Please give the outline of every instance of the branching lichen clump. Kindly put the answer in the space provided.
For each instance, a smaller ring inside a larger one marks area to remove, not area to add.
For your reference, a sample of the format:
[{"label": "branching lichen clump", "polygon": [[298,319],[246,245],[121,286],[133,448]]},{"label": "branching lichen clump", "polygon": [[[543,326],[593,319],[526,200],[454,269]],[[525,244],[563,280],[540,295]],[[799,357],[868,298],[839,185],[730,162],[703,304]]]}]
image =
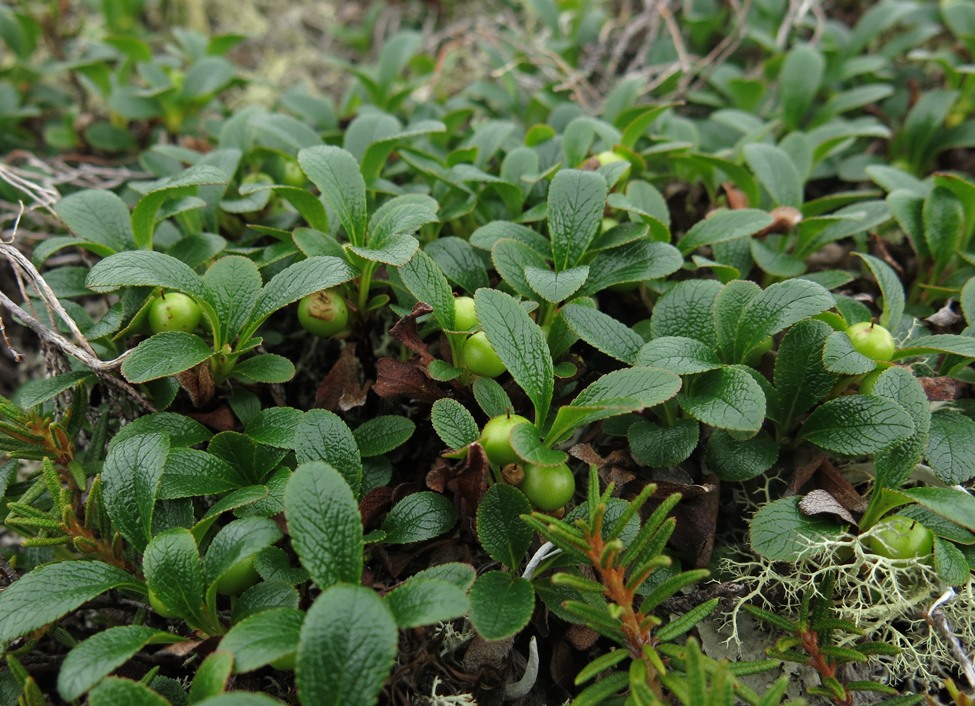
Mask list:
[{"label": "branching lichen clump", "polygon": [[[858,537],[847,534],[834,539],[812,541],[794,564],[786,564],[759,557],[744,561],[739,557],[722,559],[718,572],[746,589],[732,609],[726,614],[728,642],[740,644],[739,623],[742,606],[752,603],[778,614],[789,616],[797,613],[804,594],[812,586],[820,586],[829,573],[834,577],[834,611],[837,618],[853,622],[864,631],[862,636],[845,636],[846,641],[863,640],[883,642],[900,649],[899,655],[879,658],[891,675],[915,674],[916,683],[926,685],[940,682],[956,661],[948,643],[926,622],[927,610],[943,590],[933,566],[916,559],[890,559],[869,552],[864,542],[869,532]],[[956,590],[956,598],[940,607],[963,645],[975,645],[975,580],[970,579]]]}]

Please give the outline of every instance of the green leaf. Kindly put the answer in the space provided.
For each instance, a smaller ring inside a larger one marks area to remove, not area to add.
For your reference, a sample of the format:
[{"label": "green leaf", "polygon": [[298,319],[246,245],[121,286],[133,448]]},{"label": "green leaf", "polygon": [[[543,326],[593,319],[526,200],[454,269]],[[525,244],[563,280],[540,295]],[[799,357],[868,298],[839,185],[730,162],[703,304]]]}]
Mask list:
[{"label": "green leaf", "polygon": [[740,333],[741,321],[744,317],[744,312],[752,301],[762,294],[761,287],[756,283],[745,280],[732,280],[727,283],[715,301],[714,313],[715,325],[720,346],[725,358],[735,362],[741,362],[741,359],[735,356],[735,339]]},{"label": "green leaf", "polygon": [[122,427],[110,442],[111,447],[124,439],[150,432],[160,432],[168,435],[173,446],[187,447],[206,442],[212,437],[211,433],[200,423],[184,415],[166,412],[148,414],[137,419]]},{"label": "green leaf", "polygon": [[381,528],[386,534],[384,541],[393,544],[401,544],[425,541],[436,537],[450,530],[457,523],[457,514],[450,500],[440,494],[428,491],[421,491],[407,496],[398,502],[387,515]]},{"label": "green leaf", "polygon": [[677,397],[680,407],[691,417],[716,428],[744,432],[757,432],[765,418],[766,400],[763,390],[751,375],[743,369],[735,367],[725,367],[702,374],[689,381],[686,387]]},{"label": "green leaf", "polygon": [[445,580],[413,576],[386,594],[384,600],[400,629],[406,629],[444,622],[463,616],[468,612],[469,604],[466,591]]},{"label": "green leaf", "polygon": [[531,583],[520,577],[512,576],[500,571],[490,571],[479,576],[472,587],[470,595],[470,620],[478,634],[486,640],[498,640],[513,636],[522,630],[528,623],[534,608],[534,593]]},{"label": "green leaf", "polygon": [[204,588],[203,566],[196,541],[189,530],[182,528],[174,528],[156,536],[149,542],[143,557],[143,568],[148,586],[157,600],[170,611],[176,614],[198,629],[204,626],[203,610]]},{"label": "green leaf", "polygon": [[112,446],[105,460],[101,475],[104,507],[117,530],[139,551],[144,551],[152,534],[152,520],[163,471],[170,448],[168,437],[159,433],[148,433],[128,438]]},{"label": "green leaf", "polygon": [[467,240],[452,236],[440,237],[425,247],[425,251],[436,263],[439,268],[447,278],[467,292],[472,293],[481,287],[486,287],[490,285],[484,261]]},{"label": "green leaf", "polygon": [[140,682],[118,677],[107,677],[89,695],[89,706],[170,706],[170,702],[166,699]]},{"label": "green leaf", "polygon": [[911,165],[920,168],[927,164],[933,156],[931,146],[939,130],[943,129],[944,120],[958,97],[958,91],[940,89],[923,92],[908,114],[903,126],[892,145],[892,150],[907,153]]},{"label": "green leaf", "polygon": [[821,361],[829,372],[845,375],[861,375],[873,371],[876,367],[876,361],[856,351],[849,336],[844,331],[834,331],[828,336],[822,349]]},{"label": "green leaf", "polygon": [[556,269],[562,271],[577,265],[588,249],[599,229],[608,191],[605,179],[599,173],[564,169],[557,173],[550,185],[548,195],[548,222],[553,257]]},{"label": "green leaf", "polygon": [[971,277],[966,283],[962,289],[961,294],[960,301],[966,323],[970,326],[975,325],[975,295],[975,277]]},{"label": "green leaf", "polygon": [[746,161],[772,199],[775,205],[782,206],[801,207],[803,200],[803,181],[798,170],[787,153],[778,147],[763,143],[752,143],[744,146],[743,151]]},{"label": "green leaf", "polygon": [[697,339],[678,336],[662,336],[652,340],[641,347],[636,358],[637,365],[662,368],[681,375],[705,372],[722,366],[715,349]]},{"label": "green leaf", "polygon": [[352,244],[362,246],[366,241],[367,211],[365,182],[355,157],[345,150],[334,146],[319,145],[302,149],[298,154],[298,160],[302,169],[313,183],[320,189],[323,199],[338,216]]},{"label": "green leaf", "polygon": [[325,589],[339,582],[359,583],[361,577],[363,542],[362,522],[357,503],[349,485],[339,472],[325,463],[310,462],[299,465],[289,481],[285,493],[285,512],[292,544],[302,564],[318,587]]},{"label": "green leaf", "polygon": [[962,242],[964,222],[964,214],[961,202],[951,191],[944,187],[936,186],[925,199],[923,209],[924,236],[936,267],[939,270],[945,267],[954,256]]},{"label": "green leaf", "polygon": [[908,342],[906,346],[896,351],[893,357],[896,360],[930,354],[946,353],[958,355],[967,358],[975,358],[975,337],[952,334],[934,334],[913,339]]},{"label": "green leaf", "polygon": [[578,394],[570,405],[565,405],[557,411],[556,418],[546,436],[544,445],[550,447],[575,428],[602,419],[655,406],[670,399],[676,395],[681,386],[681,379],[671,372],[649,367],[635,367],[614,371],[603,375]]},{"label": "green leaf", "polygon": [[919,194],[911,190],[901,188],[890,192],[887,196],[886,202],[896,222],[909,238],[921,257],[929,257],[930,253],[924,236],[923,213],[925,199],[923,194]]},{"label": "green leaf", "polygon": [[212,299],[219,322],[219,334],[221,342],[232,342],[248,322],[262,288],[262,280],[257,267],[252,260],[239,256],[227,256],[219,259],[208,269],[203,278],[205,284],[212,294]]},{"label": "green leaf", "polygon": [[734,438],[730,433],[722,429],[715,429],[707,440],[706,460],[712,472],[722,480],[734,482],[742,482],[758,476],[769,470],[778,459],[779,448],[774,438],[763,430],[751,438],[742,440]]},{"label": "green leaf", "polygon": [[975,497],[964,490],[951,488],[921,487],[900,490],[900,493],[910,498],[925,508],[970,530],[975,530]]},{"label": "green leaf", "polygon": [[666,336],[687,337],[700,341],[713,349],[717,349],[717,333],[715,327],[713,312],[718,295],[722,292],[723,286],[715,280],[686,280],[678,283],[659,299],[653,309],[651,318],[653,339]]},{"label": "green leaf", "polygon": [[460,449],[477,440],[481,433],[473,416],[464,405],[457,401],[449,398],[441,398],[432,404],[431,415],[431,422],[436,432],[445,445],[452,449]]},{"label": "green leaf", "polygon": [[597,254],[589,264],[589,274],[585,283],[577,293],[581,296],[590,296],[615,285],[663,278],[679,270],[683,263],[683,259],[679,250],[668,243],[641,240]]},{"label": "green leaf", "polygon": [[699,423],[692,419],[679,419],[669,426],[662,426],[646,421],[639,421],[629,426],[627,436],[631,453],[640,463],[652,467],[665,467],[677,465],[687,459],[697,446],[700,435]]},{"label": "green leaf", "polygon": [[189,690],[188,697],[191,704],[197,703],[209,697],[217,696],[225,692],[232,673],[233,665],[233,654],[217,649],[209,654],[203,661],[197,669]]},{"label": "green leaf", "polygon": [[278,384],[286,382],[293,378],[296,371],[293,363],[285,357],[275,354],[261,354],[246,359],[235,365],[233,371],[233,377],[249,383],[257,383]]},{"label": "green leaf", "polygon": [[513,571],[517,571],[530,545],[533,535],[531,528],[521,519],[521,515],[531,514],[531,505],[527,498],[514,487],[503,483],[495,483],[486,492],[477,508],[477,533],[479,542],[491,557]]},{"label": "green leaf", "polygon": [[764,240],[753,239],[749,242],[751,255],[757,265],[765,272],[777,278],[788,278],[800,276],[808,270],[805,261],[787,252],[783,252],[773,248]]},{"label": "green leaf", "polygon": [[800,496],[792,496],[771,502],[759,509],[751,519],[749,534],[752,549],[769,560],[793,562],[799,559],[812,543],[820,540],[835,538],[843,532],[843,527],[825,515],[805,516],[799,509]]},{"label": "green leaf", "polygon": [[159,286],[184,293],[205,302],[209,302],[212,296],[203,279],[187,265],[179,260],[163,253],[142,251],[127,251],[105,258],[94,265],[89,272],[85,282],[87,288],[97,292],[108,292],[130,286]]},{"label": "green leaf", "polygon": [[441,328],[448,331],[454,330],[454,297],[448,281],[434,260],[423,251],[418,251],[409,262],[398,269],[405,286],[416,299],[433,307],[433,314]]},{"label": "green leaf", "polygon": [[584,285],[589,274],[589,267],[584,265],[554,272],[547,269],[530,266],[524,268],[525,278],[532,290],[544,300],[553,304],[557,304],[568,299]]},{"label": "green leaf", "polygon": [[[310,294],[337,286],[350,280],[357,274],[349,265],[336,257],[328,256],[315,256],[289,266],[273,277],[263,288],[257,302],[246,333],[251,335],[270,314]],[[242,340],[251,336],[242,334]]]},{"label": "green leaf", "polygon": [[905,409],[895,402],[886,398],[860,395],[849,395],[828,400],[814,410],[801,428],[799,439],[812,443],[828,451],[849,456],[876,453],[908,438],[915,432],[914,422]]},{"label": "green leaf", "polygon": [[276,469],[286,454],[284,451],[257,443],[254,439],[238,432],[226,431],[212,438],[207,450],[233,466],[243,484],[259,484]]},{"label": "green leaf", "polygon": [[259,552],[280,540],[282,533],[277,523],[267,517],[251,516],[235,520],[221,528],[211,540],[204,557],[204,572],[207,589],[206,604],[213,605],[216,585],[227,572],[243,561],[256,556]]},{"label": "green leaf", "polygon": [[798,227],[799,237],[793,254],[802,258],[806,258],[829,243],[877,228],[891,219],[891,214],[884,201],[876,200],[858,202],[842,208],[826,217],[810,218],[801,222]]},{"label": "green leaf", "polygon": [[397,415],[380,415],[369,419],[353,431],[353,435],[359,448],[361,457],[366,458],[382,455],[399,447],[411,437],[416,428],[415,422],[405,417]]},{"label": "green leaf", "polygon": [[470,243],[475,248],[490,251],[502,240],[511,239],[528,246],[535,253],[547,256],[551,255],[550,243],[545,238],[530,227],[517,223],[506,221],[492,221],[477,229],[471,234]]},{"label": "green leaf", "polygon": [[786,56],[779,77],[780,102],[782,107],[782,118],[787,131],[793,131],[800,127],[815,98],[822,80],[826,63],[821,53],[809,45],[801,44],[792,48]]},{"label": "green leaf", "polygon": [[420,242],[410,235],[394,234],[387,236],[384,240],[370,239],[370,247],[349,246],[349,250],[365,260],[393,266],[401,266],[408,262],[418,250]]},{"label": "green leaf", "polygon": [[605,703],[612,703],[614,695],[618,694],[626,689],[630,681],[630,675],[626,672],[618,671],[609,674],[586,688],[572,701],[572,706],[598,706]]},{"label": "green leaf", "polygon": [[304,413],[291,407],[271,407],[261,411],[246,423],[246,434],[255,441],[272,447],[292,449],[295,447],[295,435],[304,418]]},{"label": "green leaf", "polygon": [[771,225],[774,219],[768,212],[755,209],[735,209],[715,212],[706,219],[698,222],[681,238],[677,245],[681,253],[686,256],[698,248],[754,235]]},{"label": "green leaf", "polygon": [[970,580],[971,574],[971,569],[964,553],[955,545],[948,541],[936,536],[934,540],[934,563],[939,579],[948,586],[962,586]]},{"label": "green leaf", "polygon": [[73,233],[86,241],[103,246],[98,253],[104,256],[131,248],[134,243],[129,208],[123,200],[112,191],[90,189],[67,195],[56,204],[55,211],[58,216]]},{"label": "green leaf", "polygon": [[561,311],[566,322],[575,334],[598,350],[620,361],[631,365],[636,361],[637,355],[644,343],[642,337],[631,329],[614,318],[596,309],[571,303],[564,306]]},{"label": "green leaf", "polygon": [[396,147],[398,143],[402,143],[409,138],[437,133],[446,132],[446,126],[438,120],[421,120],[408,126],[404,129],[398,129],[394,132],[372,142],[362,156],[362,172],[371,187],[381,174],[382,169],[389,155]]},{"label": "green leaf", "polygon": [[541,443],[538,432],[535,426],[529,423],[521,423],[512,428],[509,437],[513,449],[519,458],[532,465],[552,467],[561,465],[568,459],[565,451],[549,448]]},{"label": "green leaf", "polygon": [[906,301],[903,286],[893,269],[883,261],[873,256],[860,253],[853,253],[863,260],[878,283],[883,300],[883,309],[879,320],[879,324],[892,331],[896,329],[903,315]]},{"label": "green leaf", "polygon": [[475,294],[475,305],[477,316],[491,345],[516,382],[534,404],[536,421],[544,420],[547,415],[554,389],[554,364],[543,333],[516,299],[500,291],[491,289],[479,289]]},{"label": "green leaf", "polygon": [[109,590],[122,587],[141,593],[145,590],[144,585],[122,570],[99,561],[79,560],[51,564],[34,569],[7,587],[0,595],[0,643],[6,643],[55,621],[99,595]]},{"label": "green leaf", "polygon": [[914,423],[914,431],[907,439],[877,453],[875,457],[876,477],[876,487],[896,488],[905,482],[921,460],[928,442],[932,416],[927,396],[921,384],[910,371],[902,368],[892,367],[881,373],[874,383],[872,394],[888,398],[900,404],[910,415]]},{"label": "green leaf", "polygon": [[133,243],[137,248],[151,250],[159,212],[165,202],[189,196],[197,192],[197,186],[227,184],[228,176],[223,170],[211,165],[202,164],[191,167],[172,177],[161,180],[151,185],[136,205],[132,213]]},{"label": "green leaf", "polygon": [[975,421],[963,415],[944,410],[939,410],[930,415],[930,428],[924,453],[929,465],[943,482],[951,485],[963,483],[975,477]]},{"label": "green leaf", "polygon": [[305,706],[369,706],[377,701],[380,692],[393,666],[397,651],[397,626],[388,608],[373,590],[362,586],[340,584],[327,589],[315,600],[302,626],[298,649],[296,678],[300,702]]},{"label": "green leaf", "polygon": [[236,71],[233,65],[226,58],[215,56],[206,56],[195,62],[186,74],[183,86],[183,97],[190,101],[199,101],[208,98],[230,84],[234,77]]},{"label": "green leaf", "polygon": [[192,368],[211,358],[212,351],[204,340],[197,335],[180,331],[166,331],[147,338],[132,350],[123,362],[121,369],[123,376],[130,382],[136,384],[174,375]]},{"label": "green leaf", "polygon": [[255,614],[235,624],[231,630],[221,639],[218,649],[234,655],[233,673],[246,673],[264,666],[297,650],[304,613],[292,608],[282,607],[268,609]]},{"label": "green leaf", "polygon": [[17,390],[16,401],[22,409],[28,410],[52,399],[82,382],[89,382],[95,379],[92,373],[87,370],[83,371],[71,371],[48,378],[36,378],[27,382]]},{"label": "green leaf", "polygon": [[513,239],[502,239],[495,243],[491,251],[491,257],[495,270],[514,292],[526,299],[535,299],[536,295],[525,277],[525,267],[532,267],[546,269],[548,265],[543,255],[528,245]]},{"label": "green leaf", "polygon": [[294,449],[298,463],[323,461],[339,471],[357,497],[362,485],[362,464],[357,442],[353,433],[341,418],[331,412],[321,409],[314,409],[306,412],[294,435]]},{"label": "green leaf", "polygon": [[[780,425],[783,430],[791,430],[793,423],[816,403],[827,396],[835,384],[836,376],[830,372],[824,364],[823,346],[831,339],[832,329],[828,324],[817,320],[809,320],[796,323],[783,338],[778,349],[773,377],[781,402]],[[843,333],[837,334],[849,342],[849,338]]]},{"label": "green leaf", "polygon": [[138,653],[148,644],[170,643],[179,642],[184,638],[140,624],[107,628],[75,646],[63,661],[57,676],[57,687],[59,695],[66,701],[78,700],[107,676]]},{"label": "green leaf", "polygon": [[832,308],[835,300],[828,290],[813,282],[801,279],[793,279],[771,285],[749,301],[742,312],[735,331],[730,350],[731,359],[740,363],[750,351],[764,339],[779,332],[800,321]]},{"label": "green leaf", "polygon": [[[438,202],[426,194],[403,194],[384,203],[373,213],[368,226],[370,248],[386,247],[390,243],[405,236],[412,236],[424,225],[437,222]],[[383,260],[389,264],[400,265],[406,262],[390,262]],[[417,249],[415,244],[413,250]]]},{"label": "green leaf", "polygon": [[504,414],[514,410],[513,404],[502,386],[494,380],[489,378],[479,377],[474,382],[472,389],[476,400],[486,416],[490,418]]}]

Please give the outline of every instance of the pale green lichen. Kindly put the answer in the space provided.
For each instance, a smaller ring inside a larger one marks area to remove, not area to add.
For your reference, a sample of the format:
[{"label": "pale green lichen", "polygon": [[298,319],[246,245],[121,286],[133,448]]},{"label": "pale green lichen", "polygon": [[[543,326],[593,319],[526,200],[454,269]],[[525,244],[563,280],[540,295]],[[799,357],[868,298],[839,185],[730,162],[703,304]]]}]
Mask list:
[{"label": "pale green lichen", "polygon": [[[853,622],[863,630],[863,636],[842,636],[847,643],[860,640],[883,642],[900,648],[899,656],[880,658],[892,677],[900,679],[911,678],[918,683],[929,684],[939,682],[957,664],[950,645],[926,621],[927,610],[944,589],[933,566],[916,559],[888,559],[869,552],[863,541],[870,533],[866,532],[859,537],[847,534],[835,539],[823,539],[809,545],[796,563],[788,565],[761,558],[725,558],[720,564],[720,572],[730,580],[743,586],[745,591],[727,616],[728,642],[739,643],[738,620],[743,604],[752,603],[786,617],[795,617],[805,592],[821,584],[828,574],[835,576],[834,605],[836,617]],[[956,597],[941,607],[962,645],[975,646],[975,581],[970,577],[966,584],[956,587]]]},{"label": "pale green lichen", "polygon": [[444,695],[437,693],[442,683],[439,677],[435,676],[433,682],[430,697],[425,697],[425,702],[431,706],[477,706],[477,702],[472,694],[468,693],[464,693],[453,695]]}]

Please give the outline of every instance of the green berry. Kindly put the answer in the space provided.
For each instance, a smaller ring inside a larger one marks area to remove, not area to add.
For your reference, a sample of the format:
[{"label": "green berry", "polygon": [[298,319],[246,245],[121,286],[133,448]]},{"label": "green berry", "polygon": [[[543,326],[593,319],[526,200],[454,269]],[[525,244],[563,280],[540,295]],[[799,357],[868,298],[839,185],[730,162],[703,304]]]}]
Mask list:
[{"label": "green berry", "polygon": [[148,592],[148,598],[150,606],[155,613],[164,618],[172,619],[181,617],[179,613],[171,609],[159,599],[155,592],[150,588]]},{"label": "green berry", "polygon": [[196,329],[202,318],[202,312],[198,304],[190,296],[177,292],[169,292],[163,294],[150,305],[148,316],[149,327],[153,333],[172,331],[190,332]]},{"label": "green berry", "polygon": [[886,328],[872,322],[861,322],[849,326],[845,331],[856,351],[867,357],[877,361],[890,361],[896,349],[896,345],[892,336]]},{"label": "green berry", "polygon": [[507,369],[487,339],[486,335],[483,331],[474,334],[465,341],[463,351],[464,364],[470,372],[483,377],[495,378],[504,373]]},{"label": "green berry", "polygon": [[514,414],[498,415],[488,421],[483,428],[480,439],[483,448],[490,462],[500,467],[513,463],[519,463],[520,459],[512,447],[510,439],[511,432],[516,425],[524,423],[531,423],[528,419],[520,415]]},{"label": "green berry", "polygon": [[529,464],[523,466],[524,478],[519,487],[535,508],[549,512],[558,510],[571,500],[575,492],[575,480],[571,470],[565,463],[554,466],[544,466]]},{"label": "green berry", "polygon": [[466,331],[475,327],[478,323],[475,308],[475,302],[473,298],[468,296],[459,296],[454,299],[454,330],[459,331]]},{"label": "green berry", "polygon": [[260,577],[255,567],[256,554],[253,554],[234,564],[219,577],[216,584],[216,592],[222,595],[238,595],[259,581]]},{"label": "green berry", "polygon": [[298,306],[298,320],[302,327],[310,333],[323,337],[334,336],[348,331],[349,313],[345,300],[334,290],[323,290],[307,296],[300,300]]},{"label": "green berry", "polygon": [[920,558],[930,556],[933,550],[933,533],[913,518],[901,515],[891,515],[880,520],[872,529],[870,534],[867,538],[867,545],[874,554],[892,559],[901,559]]}]

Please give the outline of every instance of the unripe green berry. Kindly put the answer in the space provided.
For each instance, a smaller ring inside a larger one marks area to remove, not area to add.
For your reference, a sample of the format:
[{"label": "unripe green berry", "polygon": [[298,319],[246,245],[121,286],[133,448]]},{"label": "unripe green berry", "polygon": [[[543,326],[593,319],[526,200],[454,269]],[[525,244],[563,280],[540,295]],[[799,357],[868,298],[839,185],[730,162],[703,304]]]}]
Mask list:
[{"label": "unripe green berry", "polygon": [[512,447],[510,439],[511,432],[516,425],[524,423],[531,423],[528,419],[520,415],[514,414],[507,414],[494,417],[486,423],[482,430],[480,441],[490,462],[500,467],[513,463],[518,463],[520,459]]},{"label": "unripe green berry", "polygon": [[200,324],[202,317],[202,312],[195,300],[188,296],[179,292],[168,292],[163,294],[151,304],[147,316],[150,329],[155,333],[173,331],[192,332]]},{"label": "unripe green berry", "polygon": [[474,334],[465,341],[463,351],[463,358],[465,366],[474,374],[484,377],[495,378],[504,373],[507,369],[488,340],[486,335],[483,331]]},{"label": "unripe green berry", "polygon": [[855,350],[865,356],[877,361],[890,361],[896,349],[895,341],[889,331],[881,325],[870,322],[861,322],[849,326],[845,332],[850,339]]},{"label": "unripe green berry", "polygon": [[468,296],[459,296],[454,299],[454,330],[459,331],[466,331],[475,327],[478,323],[475,307],[475,302],[473,298]]}]

